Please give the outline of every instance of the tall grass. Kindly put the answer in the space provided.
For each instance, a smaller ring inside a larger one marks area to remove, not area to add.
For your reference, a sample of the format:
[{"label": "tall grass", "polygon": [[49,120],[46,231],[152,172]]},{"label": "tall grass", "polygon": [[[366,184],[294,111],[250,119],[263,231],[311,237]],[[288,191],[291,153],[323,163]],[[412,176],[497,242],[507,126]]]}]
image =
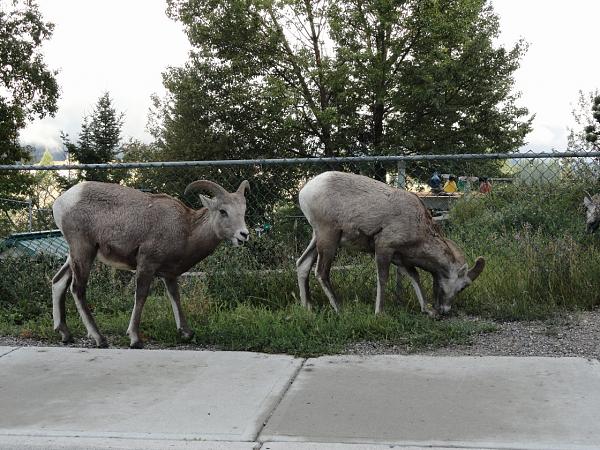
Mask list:
[{"label": "tall grass", "polygon": [[481,276],[462,296],[461,302],[463,310],[470,313],[498,319],[534,319],[548,317],[560,310],[587,309],[600,306],[600,243],[598,236],[585,233],[585,216],[582,205],[584,192],[589,186],[570,184],[523,187],[518,185],[498,189],[491,195],[465,199],[452,210],[449,234],[465,249],[471,260],[479,254],[486,256],[487,266]]}]

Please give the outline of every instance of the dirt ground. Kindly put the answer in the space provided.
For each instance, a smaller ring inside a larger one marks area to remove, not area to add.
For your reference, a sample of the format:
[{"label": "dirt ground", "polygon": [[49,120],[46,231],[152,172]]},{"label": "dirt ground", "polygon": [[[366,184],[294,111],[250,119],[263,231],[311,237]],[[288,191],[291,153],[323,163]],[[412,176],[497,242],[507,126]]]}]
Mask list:
[{"label": "dirt ground", "polygon": [[[466,345],[451,345],[446,347],[414,350],[406,347],[377,342],[361,342],[349,345],[343,353],[362,355],[391,354],[416,354],[446,356],[545,356],[551,357],[576,356],[600,360],[600,310],[563,314],[547,321],[511,322],[494,322],[499,331],[474,336],[471,343]],[[36,340],[0,336],[0,346],[37,346],[60,345]],[[214,347],[203,347],[186,344],[170,349],[193,350],[219,350]],[[69,346],[76,347],[91,347],[93,343],[86,339],[79,339]],[[160,345],[148,343],[146,349],[160,349]]]}]

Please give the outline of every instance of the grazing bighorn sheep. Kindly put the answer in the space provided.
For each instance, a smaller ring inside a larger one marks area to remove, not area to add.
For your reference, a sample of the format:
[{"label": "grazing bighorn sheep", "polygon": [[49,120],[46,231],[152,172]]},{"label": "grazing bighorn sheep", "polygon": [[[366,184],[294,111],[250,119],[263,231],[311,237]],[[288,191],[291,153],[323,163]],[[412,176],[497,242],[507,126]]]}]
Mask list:
[{"label": "grazing bighorn sheep", "polygon": [[586,228],[589,233],[593,233],[597,230],[600,225],[600,194],[598,194],[591,196],[586,192],[583,203],[586,209]]},{"label": "grazing bighorn sheep", "polygon": [[90,337],[94,338],[98,347],[107,347],[107,340],[100,333],[86,303],[85,292],[92,264],[96,256],[104,263],[125,270],[135,270],[135,303],[127,332],[131,348],[141,348],[143,344],[138,333],[142,310],[154,275],[162,278],[172,305],[178,331],[185,340],[194,336],[182,312],[177,280],[178,276],[212,253],[223,240],[227,239],[237,246],[248,240],[249,234],[244,219],[246,207],[245,191],[249,189],[249,181],[243,181],[236,192],[230,193],[213,181],[199,180],[188,185],[185,194],[202,189],[210,192],[215,196],[211,198],[199,195],[204,208],[193,210],[171,196],[160,194],[152,194],[115,184],[95,182],[83,182],[69,189],[56,200],[53,206],[54,219],[69,245],[69,255],[66,262],[54,277],[52,283],[54,329],[61,334],[63,343],[72,340],[65,319],[65,295],[70,282],[76,306]]},{"label": "grazing bighorn sheep", "polygon": [[[483,270],[485,262],[482,256],[478,258],[473,268],[469,271],[463,254],[453,242],[443,237],[424,204],[416,195],[361,175],[331,171],[323,173],[310,180],[301,190],[299,196],[300,207],[313,229],[313,236],[306,250],[297,261],[297,272],[301,301],[304,306],[310,307],[308,275],[316,259],[317,263],[315,274],[334,310],[338,312],[338,303],[330,281],[330,270],[338,246],[348,245],[375,255],[378,274],[375,314],[382,311],[385,287],[389,274],[389,267],[392,262],[410,279],[423,311],[432,316],[448,313],[454,296],[474,281]],[[433,274],[435,310],[427,305],[422,294],[417,266]]]}]

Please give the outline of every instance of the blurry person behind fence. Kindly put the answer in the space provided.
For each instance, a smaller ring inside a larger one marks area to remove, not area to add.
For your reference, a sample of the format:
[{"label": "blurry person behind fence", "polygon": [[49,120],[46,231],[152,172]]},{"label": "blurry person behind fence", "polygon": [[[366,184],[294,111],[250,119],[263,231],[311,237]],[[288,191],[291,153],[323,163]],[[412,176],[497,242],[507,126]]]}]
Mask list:
[{"label": "blurry person behind fence", "polygon": [[491,192],[492,187],[487,177],[480,177],[479,182],[480,180],[479,191],[479,192],[485,194]]},{"label": "blurry person behind fence", "polygon": [[450,175],[449,179],[445,184],[443,190],[444,192],[449,193],[453,193],[457,192],[458,189],[456,181],[456,176],[452,175]]},{"label": "blurry person behind fence", "polygon": [[430,187],[432,192],[437,193],[441,191],[441,185],[442,181],[437,171],[435,171],[431,177],[428,183]]}]

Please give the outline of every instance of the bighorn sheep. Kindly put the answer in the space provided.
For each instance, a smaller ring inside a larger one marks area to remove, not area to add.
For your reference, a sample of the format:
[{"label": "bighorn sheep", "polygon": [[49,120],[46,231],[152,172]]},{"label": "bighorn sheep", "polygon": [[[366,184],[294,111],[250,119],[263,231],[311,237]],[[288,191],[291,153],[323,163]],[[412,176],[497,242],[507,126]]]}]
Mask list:
[{"label": "bighorn sheep", "polygon": [[[310,180],[301,190],[299,196],[300,207],[313,229],[312,239],[305,251],[297,261],[297,272],[301,302],[306,307],[310,307],[310,299],[308,278],[311,268],[317,259],[315,274],[334,310],[338,312],[338,303],[330,281],[330,270],[338,246],[348,245],[375,255],[378,275],[375,314],[382,311],[385,286],[388,279],[390,263],[395,264],[400,272],[409,277],[420,303],[421,310],[432,316],[449,313],[454,296],[474,281],[483,270],[485,262],[482,256],[478,258],[473,268],[469,271],[463,254],[453,242],[443,237],[423,203],[416,195],[360,175],[332,171],[323,173]],[[427,305],[422,294],[417,267],[432,273],[434,285],[435,309]]]},{"label": "bighorn sheep", "polygon": [[600,225],[600,194],[598,194],[591,196],[586,192],[583,203],[586,209],[586,228],[589,233],[593,233],[597,230]]},{"label": "bighorn sheep", "polygon": [[243,181],[236,192],[230,193],[213,181],[199,180],[188,185],[185,194],[201,189],[211,192],[214,198],[199,195],[204,208],[193,210],[171,196],[160,194],[152,194],[115,184],[95,182],[81,182],[63,193],[53,204],[54,219],[69,245],[69,255],[66,262],[54,277],[52,283],[54,329],[61,334],[63,343],[72,340],[65,319],[65,296],[69,283],[79,313],[90,337],[94,338],[97,347],[107,347],[107,341],[99,331],[86,302],[86,286],[95,256],[105,263],[123,270],[135,270],[135,303],[127,332],[131,349],[144,347],[139,335],[139,326],[142,310],[154,275],[162,278],[171,302],[178,331],[185,340],[194,336],[182,312],[177,280],[178,276],[212,253],[223,240],[227,239],[237,246],[248,240],[249,233],[245,223],[246,200],[244,195],[249,188],[249,181]]}]

